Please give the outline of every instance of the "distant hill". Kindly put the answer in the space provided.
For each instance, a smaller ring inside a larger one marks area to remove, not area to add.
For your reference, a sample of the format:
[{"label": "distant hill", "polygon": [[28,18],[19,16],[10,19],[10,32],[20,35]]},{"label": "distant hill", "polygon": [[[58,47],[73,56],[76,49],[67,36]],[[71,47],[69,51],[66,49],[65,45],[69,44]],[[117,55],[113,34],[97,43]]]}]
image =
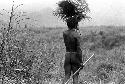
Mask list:
[{"label": "distant hill", "polygon": [[65,26],[65,23],[61,21],[63,20],[61,20],[55,16],[53,14],[53,9],[51,8],[45,8],[40,11],[33,12],[28,15],[31,19],[32,18],[39,21],[36,22],[41,26],[44,26],[47,27],[45,26],[50,27],[52,26],[53,27],[58,26],[56,27],[61,26]]},{"label": "distant hill", "polygon": [[[25,23],[29,23],[39,27],[39,26],[44,27],[64,27],[65,25],[65,23],[61,20],[60,19],[53,15],[53,9],[49,7],[45,8],[39,10],[41,11],[37,11],[33,10],[32,12],[27,12],[27,16],[33,20],[30,21]],[[0,20],[0,26],[1,26],[5,23],[6,23],[7,18],[6,17],[2,17]],[[24,27],[24,23],[19,23],[23,26],[21,27]],[[37,20],[36,22],[34,21]]]},{"label": "distant hill", "polygon": [[[40,27],[66,27],[66,24],[61,20],[55,16],[53,14],[53,9],[50,7],[46,7],[48,8],[42,8],[41,10],[41,8],[38,10],[32,10],[32,12],[29,11],[31,10],[27,10],[27,16],[32,19],[34,19],[32,20],[34,21],[30,21],[27,23],[33,24],[35,23],[35,26]],[[120,26],[124,25],[124,20],[125,22],[124,18],[120,18],[120,16],[114,17],[116,16],[110,15],[110,18],[109,15],[107,19],[107,17],[102,17],[105,15],[96,14],[95,12],[91,12],[90,17],[92,17],[92,19],[84,21],[81,21],[79,24],[80,27],[89,26],[96,26],[105,25],[107,26],[116,24],[114,25],[116,26]],[[4,23],[2,22],[6,22],[6,18],[5,17],[1,17],[0,21],[0,25]],[[25,26],[24,25],[23,22],[21,25]],[[35,20],[38,20],[35,22],[34,20]]]}]

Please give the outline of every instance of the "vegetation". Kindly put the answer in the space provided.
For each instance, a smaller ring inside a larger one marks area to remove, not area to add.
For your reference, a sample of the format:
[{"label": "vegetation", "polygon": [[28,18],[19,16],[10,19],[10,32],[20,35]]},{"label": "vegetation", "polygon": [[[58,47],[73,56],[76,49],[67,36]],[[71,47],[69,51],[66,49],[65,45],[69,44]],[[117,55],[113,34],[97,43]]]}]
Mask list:
[{"label": "vegetation", "polygon": [[[39,29],[25,26],[25,28],[19,28],[19,26],[15,27],[13,23],[19,23],[13,19],[18,16],[13,17],[15,16],[12,15],[16,12],[12,9],[14,9],[14,4],[10,13],[10,17],[8,26],[6,27],[1,28],[0,33],[0,71],[1,71],[0,75],[1,79],[0,83],[3,84],[59,84],[61,83],[64,76],[64,72],[63,65],[64,61],[65,49],[63,41],[62,34],[64,28],[41,28]],[[81,28],[81,31],[83,35],[82,47],[83,53],[84,61],[88,59],[94,51],[95,55],[91,60],[90,60],[80,72],[80,78],[79,80],[80,84],[112,84],[124,84],[125,82],[125,58],[124,54],[125,46],[124,41],[125,43],[125,31],[124,27],[108,26],[102,26],[98,27],[87,27]],[[70,83],[72,82],[71,80]]]},{"label": "vegetation", "polygon": [[89,10],[90,12],[88,5],[85,1],[83,3],[82,0],[80,1],[76,0],[76,2],[75,2],[72,0],[63,0],[59,2],[58,5],[57,9],[54,13],[54,15],[59,17],[65,21],[67,21],[69,19],[74,17],[75,19],[76,17],[76,21],[80,22],[83,18],[84,19],[88,18],[87,13]]},{"label": "vegetation", "polygon": [[58,2],[58,6],[54,12],[54,15],[59,17],[60,18],[65,22],[67,23],[67,27],[69,23],[70,24],[73,24],[71,25],[75,24],[75,26],[78,26],[78,24],[81,20],[85,19],[83,20],[91,18],[86,14],[90,11],[88,5],[85,0],[74,0],[76,1],[72,0],[63,0]]},{"label": "vegetation", "polygon": [[[62,28],[54,28],[38,29],[29,28],[25,29],[14,29],[17,34],[13,37],[17,40],[13,40],[11,44],[15,45],[14,46],[13,48],[11,45],[11,61],[7,64],[6,71],[6,75],[4,75],[4,82],[3,84],[8,81],[9,82],[15,81],[16,82],[25,82],[27,84],[39,84],[41,83],[46,84],[50,83],[55,84],[59,84],[63,78],[64,76],[63,64],[65,52],[65,48],[63,43],[62,34],[61,34],[63,30]],[[111,27],[111,30],[109,28],[108,31],[106,26],[103,31],[99,31],[99,28],[93,27],[92,31],[87,28],[85,28],[81,29],[83,33],[83,45],[82,47],[83,51],[83,55],[86,61],[94,51],[95,55],[89,62],[88,62],[80,73],[80,78],[79,82],[82,84],[86,83],[93,84],[91,83],[99,84],[100,81],[106,83],[115,82],[115,84],[120,84],[120,82],[124,82],[125,80],[125,74],[124,67],[125,69],[124,62],[125,64],[124,54],[124,47],[125,49],[124,43],[125,39],[123,34],[125,30],[123,29],[125,28],[115,27]],[[105,33],[102,35],[106,36],[105,39],[100,34],[100,32],[101,32]],[[1,64],[1,68],[5,65]],[[118,39],[120,39],[118,41],[114,41]],[[10,74],[7,70],[10,70]],[[109,44],[105,44],[107,43],[107,40]],[[16,63],[14,59],[18,60],[16,61]],[[111,43],[115,43],[115,45],[113,44]],[[7,68],[11,66],[9,69]],[[5,74],[4,70],[3,71]],[[21,79],[19,80],[16,79]]]}]

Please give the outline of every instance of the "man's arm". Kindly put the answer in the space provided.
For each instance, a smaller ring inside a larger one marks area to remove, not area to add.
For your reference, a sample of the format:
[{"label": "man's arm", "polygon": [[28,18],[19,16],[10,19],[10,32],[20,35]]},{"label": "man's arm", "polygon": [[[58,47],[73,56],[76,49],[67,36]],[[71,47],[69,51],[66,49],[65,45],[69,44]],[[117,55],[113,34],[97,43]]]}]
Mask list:
[{"label": "man's arm", "polygon": [[77,46],[78,52],[81,52],[81,48],[82,44],[81,46],[82,39],[81,36],[77,31],[75,37],[77,41]]},{"label": "man's arm", "polygon": [[79,59],[82,64],[83,62],[82,54],[81,45],[82,47],[81,42],[82,42],[81,35],[77,32],[76,33],[77,46],[77,51],[79,55]]}]

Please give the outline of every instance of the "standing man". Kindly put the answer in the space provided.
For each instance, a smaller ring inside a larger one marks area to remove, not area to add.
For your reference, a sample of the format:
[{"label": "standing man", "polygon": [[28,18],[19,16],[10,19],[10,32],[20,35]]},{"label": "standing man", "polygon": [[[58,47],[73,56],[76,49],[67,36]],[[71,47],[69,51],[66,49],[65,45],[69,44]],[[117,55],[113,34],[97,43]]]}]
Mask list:
[{"label": "standing man", "polygon": [[[89,10],[88,5],[85,1],[83,2],[80,0],[75,0],[75,3],[74,0],[61,0],[63,1],[59,1],[57,10],[54,13],[54,15],[59,17],[65,21],[67,25],[68,29],[69,30],[64,31],[63,34],[64,41],[66,49],[65,60],[64,64],[65,76],[63,83],[64,84],[65,84],[68,79],[70,78],[71,72],[75,73],[81,66],[82,62],[82,57],[81,42],[80,44],[81,40],[81,37],[79,33],[78,31],[77,33],[78,27],[78,23],[83,19],[90,18],[86,15]],[[77,73],[77,74],[73,76],[73,84],[78,84],[78,77],[79,73]]]},{"label": "standing man", "polygon": [[[63,34],[64,41],[66,49],[65,60],[64,64],[65,76],[63,83],[64,84],[65,84],[66,81],[70,78],[71,74],[71,72],[75,73],[81,66],[82,62],[82,55],[81,44],[80,46],[81,39],[80,35],[77,31],[78,27],[78,23],[73,17],[71,20],[70,18],[67,22],[68,30],[64,31]],[[73,84],[78,84],[78,77],[79,73],[77,73],[77,74],[73,76]]]}]

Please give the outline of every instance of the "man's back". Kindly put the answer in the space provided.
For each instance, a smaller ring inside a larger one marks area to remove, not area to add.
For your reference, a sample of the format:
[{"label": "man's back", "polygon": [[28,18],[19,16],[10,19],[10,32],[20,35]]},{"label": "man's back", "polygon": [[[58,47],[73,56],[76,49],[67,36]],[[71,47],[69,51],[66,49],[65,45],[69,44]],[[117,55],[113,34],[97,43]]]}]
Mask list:
[{"label": "man's back", "polygon": [[66,51],[69,52],[76,52],[80,49],[78,49],[80,46],[80,35],[78,34],[79,33],[74,30],[68,30],[63,32],[64,42],[66,47]]}]

